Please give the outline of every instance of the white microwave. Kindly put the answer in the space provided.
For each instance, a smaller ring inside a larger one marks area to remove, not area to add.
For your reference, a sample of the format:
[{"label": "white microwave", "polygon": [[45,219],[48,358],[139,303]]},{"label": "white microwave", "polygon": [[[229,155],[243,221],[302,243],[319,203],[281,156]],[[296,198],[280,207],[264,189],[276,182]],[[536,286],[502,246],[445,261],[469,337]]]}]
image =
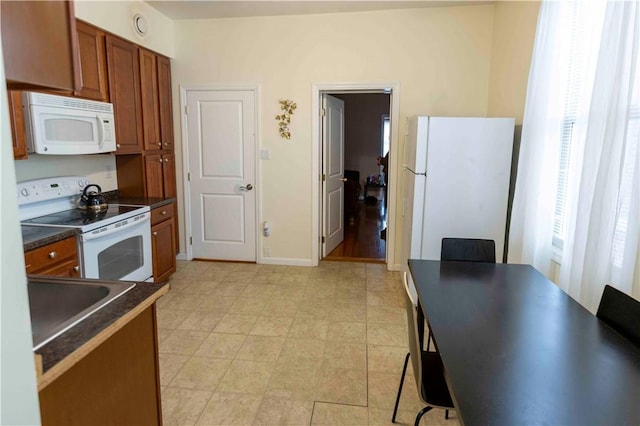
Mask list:
[{"label": "white microwave", "polygon": [[25,114],[25,125],[27,144],[27,151],[31,153],[55,155],[68,155],[106,153],[116,150],[116,141],[113,104],[70,97],[31,92],[23,92],[23,106]]}]

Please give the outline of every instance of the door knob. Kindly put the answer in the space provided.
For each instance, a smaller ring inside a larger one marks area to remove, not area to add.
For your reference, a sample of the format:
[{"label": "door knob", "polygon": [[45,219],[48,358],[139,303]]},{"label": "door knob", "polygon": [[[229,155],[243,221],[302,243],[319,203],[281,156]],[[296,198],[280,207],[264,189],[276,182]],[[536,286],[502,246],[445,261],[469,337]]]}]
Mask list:
[{"label": "door knob", "polygon": [[347,182],[348,179],[343,177],[342,179],[341,177],[341,181],[343,182]]},{"label": "door knob", "polygon": [[240,186],[239,189],[245,191],[251,191],[253,188],[254,187],[250,184],[245,185],[247,186]]}]

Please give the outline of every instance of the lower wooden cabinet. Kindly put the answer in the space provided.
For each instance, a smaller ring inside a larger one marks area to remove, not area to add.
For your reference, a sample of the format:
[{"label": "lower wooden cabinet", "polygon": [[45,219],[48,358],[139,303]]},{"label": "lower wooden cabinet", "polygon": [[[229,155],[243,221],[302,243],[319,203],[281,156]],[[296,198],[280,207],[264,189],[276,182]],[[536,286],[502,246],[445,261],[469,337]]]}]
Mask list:
[{"label": "lower wooden cabinet", "polygon": [[82,358],[67,371],[39,392],[39,397],[42,425],[158,425],[162,424],[157,337],[156,309],[154,304],[145,310],[92,351]]},{"label": "lower wooden cabinet", "polygon": [[159,282],[166,281],[172,273],[176,272],[176,242],[175,203],[173,203],[153,209],[151,213],[151,224],[153,263],[153,272],[154,282]]},{"label": "lower wooden cabinet", "polygon": [[63,240],[29,251],[25,253],[25,264],[27,274],[33,274],[67,277],[79,277],[80,273],[79,258],[78,258],[76,237],[70,237]]}]

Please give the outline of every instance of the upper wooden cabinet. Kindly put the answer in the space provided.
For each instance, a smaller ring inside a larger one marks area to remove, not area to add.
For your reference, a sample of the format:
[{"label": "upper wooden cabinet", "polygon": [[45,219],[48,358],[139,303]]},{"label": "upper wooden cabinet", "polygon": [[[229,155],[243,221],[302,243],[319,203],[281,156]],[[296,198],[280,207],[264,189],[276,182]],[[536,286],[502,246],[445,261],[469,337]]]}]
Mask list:
[{"label": "upper wooden cabinet", "polygon": [[114,106],[117,148],[116,154],[141,153],[142,147],[143,133],[140,94],[138,46],[119,38],[106,34],[106,41],[109,88],[110,101]]},{"label": "upper wooden cabinet", "polygon": [[109,102],[109,97],[108,90],[105,33],[95,27],[81,21],[77,21],[77,29],[81,74],[81,85],[80,90],[75,91],[73,95],[105,102]]},{"label": "upper wooden cabinet", "polygon": [[172,105],[171,67],[170,59],[162,56],[157,56],[158,93],[158,100],[160,123],[160,139],[163,145],[163,149],[173,151],[174,145],[174,140],[172,120],[173,120]]},{"label": "upper wooden cabinet", "polygon": [[80,66],[77,45],[76,22],[72,1],[1,1],[0,8],[2,41],[6,79],[9,88],[20,88],[24,89],[43,88],[57,89],[74,91],[80,87]]},{"label": "upper wooden cabinet", "polygon": [[12,134],[12,140],[14,159],[27,159],[27,153],[25,129],[24,112],[22,107],[23,103],[22,98],[22,91],[16,90],[8,90],[9,111]]},{"label": "upper wooden cabinet", "polygon": [[144,150],[157,150],[162,149],[162,143],[160,139],[160,123],[158,100],[158,80],[156,60],[156,54],[141,48],[140,47],[139,52],[142,107],[144,146]]}]

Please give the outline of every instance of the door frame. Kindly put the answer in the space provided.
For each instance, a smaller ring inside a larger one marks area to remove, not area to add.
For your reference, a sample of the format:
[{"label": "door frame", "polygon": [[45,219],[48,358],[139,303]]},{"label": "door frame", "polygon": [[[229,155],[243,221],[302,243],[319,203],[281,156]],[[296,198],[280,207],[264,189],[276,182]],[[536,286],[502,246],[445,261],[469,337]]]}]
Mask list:
[{"label": "door frame", "polygon": [[184,214],[182,218],[185,230],[184,239],[186,250],[186,260],[193,260],[193,250],[189,240],[192,235],[191,214],[190,183],[188,178],[189,168],[189,145],[187,119],[187,92],[192,91],[252,91],[255,97],[254,108],[254,120],[255,136],[254,156],[255,160],[254,171],[255,179],[254,188],[256,200],[255,225],[256,232],[255,237],[256,263],[262,263],[262,251],[259,234],[262,210],[260,162],[258,160],[261,130],[259,126],[260,84],[239,84],[237,85],[179,85],[180,97],[180,113],[182,128],[182,152],[183,202]]},{"label": "door frame", "polygon": [[[312,266],[318,266],[321,259],[322,247],[321,237],[323,228],[322,195],[322,160],[323,156],[321,111],[322,105],[322,94],[389,93],[390,97],[391,141],[389,170],[394,182],[399,182],[398,178],[399,162],[399,112],[400,82],[385,82],[325,83],[312,83],[312,101],[311,105],[312,121],[312,145],[311,149],[312,161],[311,167],[312,235]],[[388,270],[402,270],[402,265],[395,265],[396,221],[396,196],[399,185],[395,184],[388,188],[389,206],[387,214],[387,229],[385,262]]]}]

